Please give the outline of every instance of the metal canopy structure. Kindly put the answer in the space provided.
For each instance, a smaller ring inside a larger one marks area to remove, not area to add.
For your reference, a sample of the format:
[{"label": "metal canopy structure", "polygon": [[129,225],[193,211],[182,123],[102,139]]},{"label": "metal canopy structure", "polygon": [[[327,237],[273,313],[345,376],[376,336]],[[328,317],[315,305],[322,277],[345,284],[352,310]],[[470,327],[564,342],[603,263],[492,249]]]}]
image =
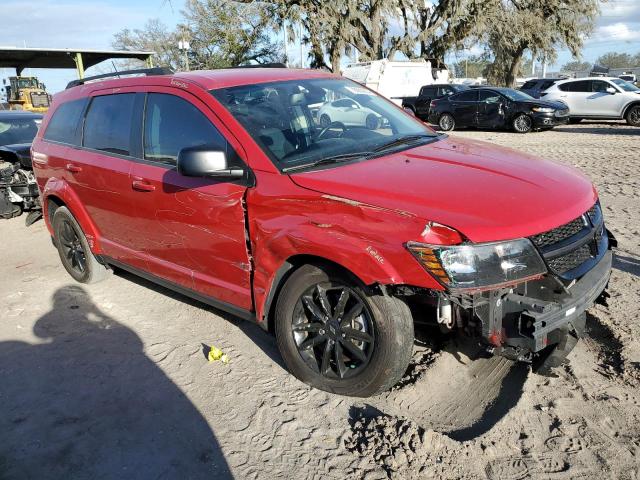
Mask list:
[{"label": "metal canopy structure", "polygon": [[76,68],[80,79],[84,78],[84,69],[95,65],[103,61],[111,59],[136,59],[145,61],[148,67],[153,67],[152,60],[153,52],[143,51],[93,50],[69,49],[51,49],[29,48],[0,47],[0,68],[15,68],[16,73],[19,77],[25,68]]}]

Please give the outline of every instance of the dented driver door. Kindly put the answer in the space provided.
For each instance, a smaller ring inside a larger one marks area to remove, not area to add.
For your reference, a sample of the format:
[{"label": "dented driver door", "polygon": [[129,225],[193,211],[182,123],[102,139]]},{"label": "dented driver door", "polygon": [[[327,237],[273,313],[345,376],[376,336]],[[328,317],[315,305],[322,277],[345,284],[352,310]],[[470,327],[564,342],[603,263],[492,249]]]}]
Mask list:
[{"label": "dented driver door", "polygon": [[245,232],[244,198],[247,187],[246,179],[227,180],[223,179],[187,177],[177,173],[176,164],[178,153],[182,148],[206,145],[225,151],[230,161],[243,166],[236,147],[232,146],[222,132],[223,128],[213,113],[193,95],[178,89],[163,87],[148,87],[145,104],[142,132],[142,158],[133,168],[131,174],[131,188],[136,193],[134,205],[138,227],[136,247],[146,258],[151,273],[166,280],[220,301],[248,310],[252,308],[250,278],[250,263]]}]

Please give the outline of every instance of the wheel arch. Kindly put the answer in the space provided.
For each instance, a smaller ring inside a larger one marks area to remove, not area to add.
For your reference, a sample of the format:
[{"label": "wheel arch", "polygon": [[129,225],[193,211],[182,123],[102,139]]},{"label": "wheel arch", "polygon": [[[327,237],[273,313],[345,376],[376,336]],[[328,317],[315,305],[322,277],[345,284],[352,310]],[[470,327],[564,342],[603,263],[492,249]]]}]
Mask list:
[{"label": "wheel arch", "polygon": [[321,268],[328,268],[342,273],[349,279],[365,290],[372,289],[372,285],[368,285],[357,275],[347,267],[335,261],[322,256],[311,254],[295,254],[285,260],[275,273],[269,290],[265,298],[262,310],[262,315],[263,319],[260,323],[261,327],[267,331],[273,334],[275,322],[272,321],[278,297],[284,285],[290,276],[297,270],[303,266],[308,265],[312,265]]},{"label": "wheel arch", "polygon": [[101,251],[99,231],[75,192],[64,180],[54,178],[50,178],[45,185],[42,195],[44,212],[43,216],[46,224],[52,236],[54,235],[52,222],[55,211],[60,207],[64,206],[70,211],[80,226],[93,253],[100,253]]},{"label": "wheel arch", "polygon": [[635,106],[640,106],[640,100],[636,100],[632,101],[624,107],[622,117],[623,119],[626,118],[627,114],[629,110],[630,109]]}]

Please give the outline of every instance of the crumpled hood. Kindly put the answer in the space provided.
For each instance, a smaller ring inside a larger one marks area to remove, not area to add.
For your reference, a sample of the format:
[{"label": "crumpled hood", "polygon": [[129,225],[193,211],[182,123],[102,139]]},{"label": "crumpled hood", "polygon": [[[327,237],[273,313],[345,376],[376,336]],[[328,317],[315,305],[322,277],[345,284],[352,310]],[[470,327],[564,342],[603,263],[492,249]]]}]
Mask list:
[{"label": "crumpled hood", "polygon": [[518,238],[542,232],[563,224],[577,217],[590,208],[598,197],[591,182],[576,169],[509,149],[478,141],[445,138],[435,142],[398,153],[378,158],[322,170],[292,174],[291,179],[299,186],[332,196],[410,214],[455,228],[472,241],[481,242]]},{"label": "crumpled hood", "polygon": [[13,144],[0,146],[0,159],[11,162],[12,163],[16,161],[20,162],[22,168],[32,169],[32,165],[30,155],[30,151],[31,143],[24,144]]}]

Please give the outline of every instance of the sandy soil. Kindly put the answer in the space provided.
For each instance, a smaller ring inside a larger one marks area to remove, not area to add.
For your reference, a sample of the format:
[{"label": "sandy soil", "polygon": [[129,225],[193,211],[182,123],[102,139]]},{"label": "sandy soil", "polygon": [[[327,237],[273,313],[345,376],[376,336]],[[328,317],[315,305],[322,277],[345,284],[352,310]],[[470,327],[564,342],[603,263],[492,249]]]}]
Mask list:
[{"label": "sandy soil", "polygon": [[[549,132],[520,135],[502,132],[456,132],[452,135],[482,139],[575,165],[593,178],[601,195],[606,221],[620,242],[610,287],[610,306],[590,309],[587,336],[570,355],[571,362],[551,379],[530,373],[526,367],[498,358],[473,360],[473,349],[461,342],[444,343],[419,330],[414,362],[401,386],[364,402],[311,389],[286,373],[272,337],[255,327],[127,274],[117,273],[104,282],[90,287],[75,285],[62,268],[42,221],[26,230],[23,217],[0,223],[4,257],[0,276],[0,478],[241,478],[468,478],[517,479],[529,477],[558,479],[601,478],[637,479],[640,475],[640,200],[640,131],[619,123],[570,125]],[[206,362],[202,345],[218,345],[230,358],[230,364]]]}]

